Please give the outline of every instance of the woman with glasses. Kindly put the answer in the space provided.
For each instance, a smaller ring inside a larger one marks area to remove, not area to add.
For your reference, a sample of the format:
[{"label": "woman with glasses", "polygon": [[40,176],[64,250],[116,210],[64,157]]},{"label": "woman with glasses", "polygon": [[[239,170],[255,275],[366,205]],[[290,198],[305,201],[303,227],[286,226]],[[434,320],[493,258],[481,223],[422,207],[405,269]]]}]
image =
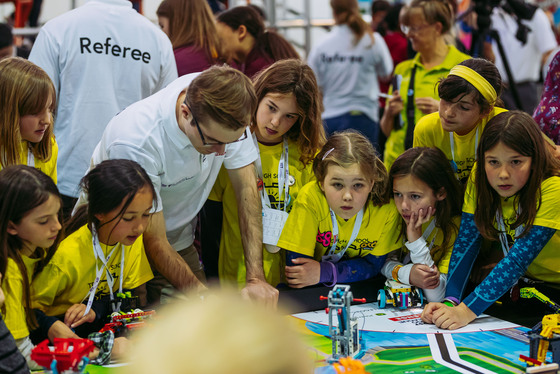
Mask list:
[{"label": "woman with glasses", "polygon": [[439,80],[447,75],[452,67],[469,58],[469,56],[457,50],[454,46],[446,44],[444,37],[452,25],[453,21],[453,13],[446,0],[413,0],[409,6],[403,8],[400,17],[402,30],[409,39],[416,54],[413,58],[397,65],[390,90],[391,96],[387,101],[384,114],[380,122],[381,129],[388,138],[385,146],[384,159],[386,166],[390,167],[394,160],[407,149],[412,147],[414,126],[421,117],[438,110],[439,102],[435,85]]},{"label": "woman with glasses", "polygon": [[379,78],[387,79],[391,75],[393,64],[389,50],[383,38],[379,33],[371,31],[369,25],[362,19],[359,9],[357,0],[330,0],[333,16],[336,24],[325,38],[311,50],[308,60],[317,77],[318,83],[322,91],[325,110],[322,115],[325,125],[327,134],[352,128],[359,131],[367,137],[374,146],[378,147],[379,121]]}]

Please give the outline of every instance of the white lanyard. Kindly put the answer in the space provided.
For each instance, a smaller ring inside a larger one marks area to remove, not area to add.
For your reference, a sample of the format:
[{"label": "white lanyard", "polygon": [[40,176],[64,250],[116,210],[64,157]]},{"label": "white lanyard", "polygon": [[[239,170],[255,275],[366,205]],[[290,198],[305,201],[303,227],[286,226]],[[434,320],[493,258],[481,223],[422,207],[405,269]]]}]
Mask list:
[{"label": "white lanyard", "polygon": [[[422,235],[422,236],[427,242],[428,238],[434,229],[436,223],[434,217]],[[428,246],[429,250],[431,250],[434,244],[437,234],[437,229],[429,245]]]},{"label": "white lanyard", "polygon": [[[92,242],[96,268],[96,277],[87,297],[89,296],[84,316],[90,311],[95,295],[98,286],[104,269],[106,273],[106,279],[109,289],[111,302],[113,303],[114,299],[113,290],[114,279],[110,272],[108,265],[108,262],[117,248],[120,246],[122,250],[121,257],[121,262],[120,266],[121,268],[118,293],[122,293],[124,261],[125,256],[124,247],[121,243],[117,243],[106,258],[99,243],[98,235],[94,227],[92,229]],[[119,311],[121,302],[116,305],[112,304],[113,312]],[[101,260],[102,266],[98,268],[98,260]]]},{"label": "white lanyard", "polygon": [[333,243],[327,255],[322,256],[322,261],[328,261],[336,263],[341,259],[349,247],[354,241],[359,233],[362,222],[364,211],[364,207],[357,213],[351,236],[345,248],[341,251],[335,254],[337,242],[338,242],[338,225],[336,215],[332,209],[330,209],[330,213],[333,227],[332,232],[332,237]]},{"label": "white lanyard", "polygon": [[[510,247],[508,241],[507,234],[505,229],[505,225],[500,209],[496,213],[496,219],[500,232],[499,236],[503,252],[505,257],[509,251]],[[513,240],[520,236],[524,229],[523,225],[519,225],[515,230],[515,237]],[[517,212],[517,216],[520,214]]]},{"label": "white lanyard", "polygon": [[[450,142],[450,146],[452,158],[452,169],[453,167],[455,173],[459,172],[458,171],[458,167],[456,161],[455,163],[454,143],[454,139],[453,132],[449,132]],[[475,136],[475,157],[476,159],[476,155],[478,144],[479,127],[477,125]]]},{"label": "white lanyard", "polygon": [[31,147],[28,147],[28,151],[27,164],[28,166],[33,167],[35,166],[34,156],[32,151]]},{"label": "white lanyard", "polygon": [[[285,136],[283,139],[283,149],[278,166],[278,206],[280,206],[280,199],[284,191],[284,199],[283,210],[287,212],[287,207],[290,199],[289,194],[289,166],[288,159],[289,155],[288,142]],[[261,160],[260,157],[260,150],[256,136],[253,132],[253,140],[259,156],[255,162],[259,178],[263,181],[263,188],[261,191],[261,198],[263,207],[271,208],[270,200],[264,184],[264,178]]]}]

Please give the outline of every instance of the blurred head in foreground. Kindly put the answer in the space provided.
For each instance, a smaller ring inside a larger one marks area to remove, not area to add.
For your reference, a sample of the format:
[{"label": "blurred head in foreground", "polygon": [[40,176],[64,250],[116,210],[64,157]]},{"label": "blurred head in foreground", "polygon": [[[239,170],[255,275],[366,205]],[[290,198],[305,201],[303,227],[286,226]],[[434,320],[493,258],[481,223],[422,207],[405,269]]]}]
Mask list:
[{"label": "blurred head in foreground", "polygon": [[158,373],[175,374],[181,373],[206,374],[313,374],[313,363],[310,355],[289,322],[287,317],[258,305],[241,299],[238,294],[220,292],[204,300],[181,302],[159,312],[157,319],[136,336],[131,354],[127,361],[132,363],[125,372],[139,374]]}]

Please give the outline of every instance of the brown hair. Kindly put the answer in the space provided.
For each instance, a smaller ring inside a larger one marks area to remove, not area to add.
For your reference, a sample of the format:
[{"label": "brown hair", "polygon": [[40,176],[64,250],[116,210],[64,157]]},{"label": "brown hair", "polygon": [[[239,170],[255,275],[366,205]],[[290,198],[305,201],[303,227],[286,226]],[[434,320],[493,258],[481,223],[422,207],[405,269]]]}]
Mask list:
[{"label": "brown hair", "polygon": [[188,45],[194,45],[199,49],[204,51],[209,60],[214,61],[218,57],[219,43],[213,14],[206,0],[164,0],[160,5],[157,12],[157,16],[167,17],[169,20],[169,37],[174,49]]},{"label": "brown hair", "polygon": [[[395,177],[402,177],[410,175],[424,182],[432,191],[436,195],[442,191],[446,193],[445,199],[436,201],[434,218],[437,227],[441,229],[443,233],[443,241],[441,245],[441,249],[447,248],[450,244],[451,237],[458,232],[458,228],[451,218],[461,215],[461,211],[463,200],[462,188],[459,184],[452,169],[449,161],[443,152],[439,148],[415,147],[407,150],[396,159],[389,172],[389,184],[388,193],[393,195],[393,181]],[[405,228],[403,224],[402,229],[404,234]]]},{"label": "brown hair", "polygon": [[[0,161],[0,166],[4,167],[22,163],[20,156],[22,139],[20,130],[21,118],[26,115],[35,115],[42,112],[46,107],[48,99],[53,98],[50,109],[52,113],[56,105],[56,93],[53,83],[45,71],[30,61],[17,57],[12,57],[0,61],[0,146],[1,150]],[[41,141],[37,143],[29,143],[35,157],[44,162],[50,160],[52,153],[52,146],[54,138],[52,121],[47,127]]]},{"label": "brown hair", "polygon": [[542,133],[536,123],[530,115],[521,111],[510,111],[498,114],[489,121],[482,134],[477,152],[477,158],[479,162],[476,172],[477,203],[474,216],[475,222],[481,234],[488,239],[497,240],[499,231],[493,225],[497,211],[501,208],[500,196],[489,183],[485,170],[485,153],[500,143],[524,156],[532,158],[530,175],[526,183],[515,196],[514,205],[519,207],[519,215],[512,227],[514,229],[524,224],[524,229],[520,236],[524,236],[531,229],[541,202],[541,185],[544,180],[552,176],[560,176],[560,161],[554,158],[544,141]]},{"label": "brown hair", "polygon": [[479,91],[470,83],[461,77],[453,75],[449,75],[445,78],[441,78],[438,88],[438,93],[440,98],[450,102],[459,100],[464,96],[475,93],[475,101],[479,106],[481,113],[491,110],[493,105],[502,106],[503,102],[499,98],[502,92],[503,85],[500,73],[494,64],[482,58],[470,58],[458,64],[465,66],[470,68],[482,76],[495,89],[498,99],[495,103],[489,103]]},{"label": "brown hair", "polygon": [[337,24],[346,24],[352,31],[355,34],[354,45],[357,44],[366,33],[370,36],[372,44],[373,46],[374,38],[373,33],[368,24],[363,19],[360,12],[357,0],[330,0],[330,5],[334,13]]},{"label": "brown hair", "polygon": [[451,8],[446,0],[413,0],[408,6],[404,7],[403,13],[401,14],[400,21],[402,25],[410,25],[411,11],[416,8],[421,10],[427,23],[431,25],[439,22],[442,26],[441,35],[446,34],[451,28],[453,21],[453,14]]},{"label": "brown hair", "polygon": [[[28,273],[20,252],[23,246],[22,240],[16,235],[12,235],[7,232],[10,223],[19,224],[29,212],[46,202],[52,195],[60,199],[59,191],[51,178],[39,170],[26,165],[11,165],[0,171],[0,273],[5,276],[9,258],[15,262],[22,276],[23,301],[27,324],[30,330],[37,328],[37,321],[31,306],[30,286]],[[37,264],[32,275],[33,279],[51,259],[63,235],[62,228],[50,248],[37,248],[33,255],[41,259]],[[62,224],[62,208],[58,213],[58,221]]]},{"label": "brown hair", "polygon": [[330,136],[325,144],[314,160],[313,165],[313,170],[316,177],[317,181],[323,183],[330,165],[335,165],[344,168],[348,168],[357,163],[364,176],[373,182],[373,188],[370,194],[373,204],[377,206],[381,206],[390,202],[386,192],[388,184],[388,175],[385,167],[382,161],[377,156],[374,148],[368,139],[360,133],[354,130],[346,130],[342,132],[336,132]]},{"label": "brown hair", "polygon": [[220,66],[214,65],[197,76],[190,84],[187,91],[187,102],[196,117],[201,121],[211,119],[225,127],[235,130],[248,126],[257,106],[257,100],[254,88],[249,78],[237,70],[226,65]]},{"label": "brown hair", "polygon": [[[289,139],[297,143],[300,154],[300,161],[305,165],[312,161],[315,155],[326,141],[324,129],[321,118],[322,107],[322,99],[313,70],[308,65],[297,59],[287,59],[278,61],[259,73],[254,79],[254,84],[258,102],[262,101],[267,94],[280,94],[284,95],[293,94],[295,98],[298,109],[299,118],[286,134]],[[258,126],[254,118],[251,127],[253,131]]]},{"label": "brown hair", "polygon": [[258,12],[253,7],[247,6],[238,6],[217,14],[217,21],[223,23],[233,30],[237,30],[243,24],[246,28],[248,33],[252,35],[255,39],[255,47],[263,51],[271,57],[274,61],[290,58],[299,58],[298,54],[292,45],[288,41],[275,31],[266,29],[262,18]]}]

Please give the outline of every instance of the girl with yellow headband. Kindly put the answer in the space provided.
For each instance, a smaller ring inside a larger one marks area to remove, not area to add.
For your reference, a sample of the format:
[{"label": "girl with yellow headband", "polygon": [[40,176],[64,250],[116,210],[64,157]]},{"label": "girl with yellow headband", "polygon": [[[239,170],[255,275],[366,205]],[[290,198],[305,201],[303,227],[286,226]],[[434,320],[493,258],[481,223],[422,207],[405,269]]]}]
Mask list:
[{"label": "girl with yellow headband", "polygon": [[450,161],[458,179],[465,184],[476,159],[476,149],[482,132],[489,120],[506,109],[498,107],[503,104],[499,98],[502,91],[502,82],[500,74],[495,65],[485,59],[473,58],[464,61],[452,68],[448,76],[440,81],[438,92],[440,99],[439,111],[423,117],[416,126],[414,133],[414,147],[438,147],[444,152]]}]

